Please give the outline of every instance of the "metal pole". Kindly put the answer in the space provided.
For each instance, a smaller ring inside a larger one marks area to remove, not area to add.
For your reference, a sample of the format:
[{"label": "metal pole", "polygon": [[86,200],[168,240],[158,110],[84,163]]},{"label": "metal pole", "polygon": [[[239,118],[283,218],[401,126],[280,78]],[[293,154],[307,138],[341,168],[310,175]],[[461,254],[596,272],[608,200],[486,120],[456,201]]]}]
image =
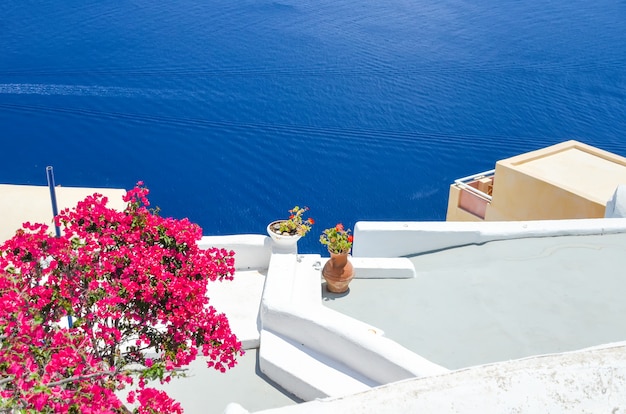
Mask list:
[{"label": "metal pole", "polygon": [[[47,166],[46,169],[47,179],[50,192],[50,196],[52,205],[53,217],[56,217],[58,214],[58,210],[56,196],[54,175],[52,166]],[[61,236],[60,227],[55,223],[55,232],[57,238]],[[73,327],[73,321],[71,315],[68,315],[68,327],[71,328]]]},{"label": "metal pole", "polygon": [[[46,171],[51,200],[52,205],[53,217],[56,217],[58,214],[58,210],[55,190],[55,186],[54,175],[52,166],[47,166]],[[60,237],[61,235],[59,226],[57,226],[55,221],[55,229],[56,237]]]}]

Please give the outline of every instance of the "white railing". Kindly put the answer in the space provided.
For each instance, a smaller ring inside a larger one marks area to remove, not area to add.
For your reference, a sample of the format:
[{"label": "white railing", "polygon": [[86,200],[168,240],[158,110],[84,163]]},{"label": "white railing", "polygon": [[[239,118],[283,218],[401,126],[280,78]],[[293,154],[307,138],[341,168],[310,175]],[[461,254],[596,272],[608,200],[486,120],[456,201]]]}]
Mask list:
[{"label": "white railing", "polygon": [[492,196],[469,185],[466,183],[472,182],[478,180],[482,178],[486,178],[490,177],[494,175],[495,171],[494,169],[487,171],[454,180],[456,181],[453,182],[461,188],[466,190],[488,201],[492,201]]}]

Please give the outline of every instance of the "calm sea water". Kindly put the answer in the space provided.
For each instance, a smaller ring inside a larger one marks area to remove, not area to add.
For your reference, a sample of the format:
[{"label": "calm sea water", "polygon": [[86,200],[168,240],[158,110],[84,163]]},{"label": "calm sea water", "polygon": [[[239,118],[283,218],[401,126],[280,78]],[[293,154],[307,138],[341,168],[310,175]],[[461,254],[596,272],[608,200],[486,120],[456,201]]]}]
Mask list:
[{"label": "calm sea water", "polygon": [[549,0],[542,3],[494,0],[357,1],[341,0],[302,1],[228,0],[154,2],[141,0],[112,2],[67,0],[62,2],[8,1],[0,3],[0,117],[1,145],[0,183],[46,184],[45,167],[53,164],[58,185],[130,188],[138,180],[145,181],[165,216],[188,217],[202,226],[205,234],[264,233],[267,222],[284,217],[294,204],[307,205],[317,222],[312,234],[299,243],[303,252],[322,252],[316,238],[323,228],[342,222],[351,228],[357,220],[444,220],[449,183],[455,178],[490,169],[496,160],[573,138],[626,156],[626,25],[626,5],[623,1]]}]

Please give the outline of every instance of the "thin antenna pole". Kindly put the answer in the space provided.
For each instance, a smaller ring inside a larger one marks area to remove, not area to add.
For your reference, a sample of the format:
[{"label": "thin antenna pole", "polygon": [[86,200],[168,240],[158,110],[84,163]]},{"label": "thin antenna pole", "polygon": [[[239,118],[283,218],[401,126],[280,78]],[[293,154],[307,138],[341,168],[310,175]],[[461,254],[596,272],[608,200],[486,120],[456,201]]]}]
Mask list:
[{"label": "thin antenna pole", "polygon": [[[50,196],[52,205],[53,217],[56,217],[58,214],[57,200],[56,199],[55,184],[53,168],[52,166],[47,166],[46,169],[48,184],[50,192]],[[61,235],[59,226],[57,226],[55,221],[55,229],[56,237],[60,237]]]},{"label": "thin antenna pole", "polygon": [[[57,198],[56,200],[55,184],[53,168],[52,166],[47,166],[46,171],[47,179],[49,188],[52,207],[53,217],[55,217],[58,215]],[[57,238],[61,236],[60,227],[55,223],[55,233]],[[73,321],[71,315],[68,315],[68,327],[71,328],[73,327]]]}]

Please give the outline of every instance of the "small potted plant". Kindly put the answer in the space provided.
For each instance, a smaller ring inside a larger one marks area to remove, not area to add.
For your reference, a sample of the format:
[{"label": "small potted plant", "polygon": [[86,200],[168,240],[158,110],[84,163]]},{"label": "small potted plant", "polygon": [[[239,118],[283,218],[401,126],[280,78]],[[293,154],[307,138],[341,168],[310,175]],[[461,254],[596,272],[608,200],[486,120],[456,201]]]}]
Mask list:
[{"label": "small potted plant", "polygon": [[330,292],[337,293],[342,293],[347,291],[350,282],[354,276],[354,269],[348,257],[353,241],[353,237],[350,233],[350,229],[345,230],[343,224],[339,223],[334,227],[325,230],[320,237],[320,243],[326,246],[331,256],[322,269],[322,274],[327,283],[327,288]]},{"label": "small potted plant", "polygon": [[289,210],[290,215],[288,219],[276,220],[269,224],[266,231],[276,244],[283,246],[291,246],[296,244],[299,239],[307,234],[311,230],[311,226],[314,224],[314,220],[311,218],[304,219],[303,215],[310,209],[307,207],[295,206]]}]

